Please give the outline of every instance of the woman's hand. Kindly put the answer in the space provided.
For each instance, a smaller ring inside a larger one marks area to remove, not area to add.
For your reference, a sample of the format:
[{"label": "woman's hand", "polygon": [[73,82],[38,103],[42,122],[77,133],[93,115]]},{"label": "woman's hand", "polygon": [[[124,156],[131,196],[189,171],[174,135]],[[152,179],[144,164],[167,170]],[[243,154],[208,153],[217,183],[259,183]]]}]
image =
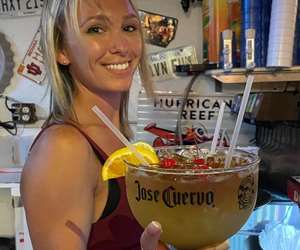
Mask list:
[{"label": "woman's hand", "polygon": [[161,225],[157,222],[153,221],[146,227],[141,237],[140,241],[142,250],[168,250],[168,247],[167,247],[160,242],[159,243],[160,236],[162,232]]},{"label": "woman's hand", "polygon": [[[141,246],[142,250],[168,250],[168,247],[159,242],[160,236],[162,232],[161,225],[157,222],[151,222],[145,229],[141,237]],[[227,241],[226,241],[221,244],[215,246],[202,248],[198,250],[227,250],[229,249],[229,245]]]}]

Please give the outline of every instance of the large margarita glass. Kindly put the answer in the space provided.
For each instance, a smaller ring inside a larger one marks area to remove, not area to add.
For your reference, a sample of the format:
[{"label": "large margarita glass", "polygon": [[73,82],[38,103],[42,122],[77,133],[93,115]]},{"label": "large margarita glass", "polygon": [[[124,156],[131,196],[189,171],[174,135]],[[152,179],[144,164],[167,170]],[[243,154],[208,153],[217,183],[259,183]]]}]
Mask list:
[{"label": "large margarita glass", "polygon": [[[236,166],[225,169],[223,168],[201,169],[194,168],[192,165],[186,168],[173,167],[169,169],[161,168],[158,166],[138,166],[127,162],[126,179],[126,184],[128,200],[131,209],[135,217],[143,227],[147,226],[153,220],[160,222],[163,229],[161,240],[172,245],[181,250],[193,250],[223,242],[240,229],[249,217],[255,205],[256,201],[258,182],[258,171],[259,159],[256,155],[235,149],[233,161]],[[194,150],[193,146],[184,148],[179,146],[158,149],[158,154],[165,154],[167,149],[168,154],[179,153],[189,157],[190,152]],[[227,152],[225,149],[219,149],[214,157],[215,161],[222,162]],[[202,150],[201,153],[206,152]]]}]

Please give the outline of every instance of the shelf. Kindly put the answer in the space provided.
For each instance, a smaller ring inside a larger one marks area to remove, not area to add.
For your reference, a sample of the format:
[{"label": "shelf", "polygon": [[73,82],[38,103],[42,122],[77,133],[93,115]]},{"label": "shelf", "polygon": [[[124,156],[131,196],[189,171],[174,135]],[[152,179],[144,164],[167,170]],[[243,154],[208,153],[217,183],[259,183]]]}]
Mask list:
[{"label": "shelf", "polygon": [[254,82],[259,83],[265,83],[288,82],[300,82],[300,66],[294,66],[296,67],[284,68],[256,68],[252,71],[248,71],[243,68],[235,68],[230,71],[218,70],[209,70],[204,73],[221,83],[238,84],[246,82],[246,75],[250,73],[256,76]]}]

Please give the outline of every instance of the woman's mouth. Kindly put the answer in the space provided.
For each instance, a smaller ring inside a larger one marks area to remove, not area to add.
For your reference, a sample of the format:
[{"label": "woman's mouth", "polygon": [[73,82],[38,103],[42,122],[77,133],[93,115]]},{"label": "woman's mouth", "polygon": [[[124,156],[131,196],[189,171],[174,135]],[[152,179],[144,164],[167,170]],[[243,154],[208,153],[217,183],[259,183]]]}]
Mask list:
[{"label": "woman's mouth", "polygon": [[128,69],[130,65],[130,62],[129,61],[124,63],[108,64],[104,66],[109,70],[114,71],[123,71]]}]

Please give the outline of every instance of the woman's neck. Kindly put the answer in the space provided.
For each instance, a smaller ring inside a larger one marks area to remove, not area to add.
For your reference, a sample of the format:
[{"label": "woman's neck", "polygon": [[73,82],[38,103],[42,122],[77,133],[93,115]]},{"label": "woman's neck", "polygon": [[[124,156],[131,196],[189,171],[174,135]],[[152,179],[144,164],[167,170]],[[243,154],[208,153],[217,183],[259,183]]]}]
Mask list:
[{"label": "woman's neck", "polygon": [[74,99],[74,111],[76,115],[76,118],[82,126],[97,126],[101,125],[105,126],[91,109],[96,105],[113,123],[118,129],[120,124],[119,116],[121,97],[121,92],[104,92],[100,94],[96,94],[91,91],[83,85],[79,83]]}]

